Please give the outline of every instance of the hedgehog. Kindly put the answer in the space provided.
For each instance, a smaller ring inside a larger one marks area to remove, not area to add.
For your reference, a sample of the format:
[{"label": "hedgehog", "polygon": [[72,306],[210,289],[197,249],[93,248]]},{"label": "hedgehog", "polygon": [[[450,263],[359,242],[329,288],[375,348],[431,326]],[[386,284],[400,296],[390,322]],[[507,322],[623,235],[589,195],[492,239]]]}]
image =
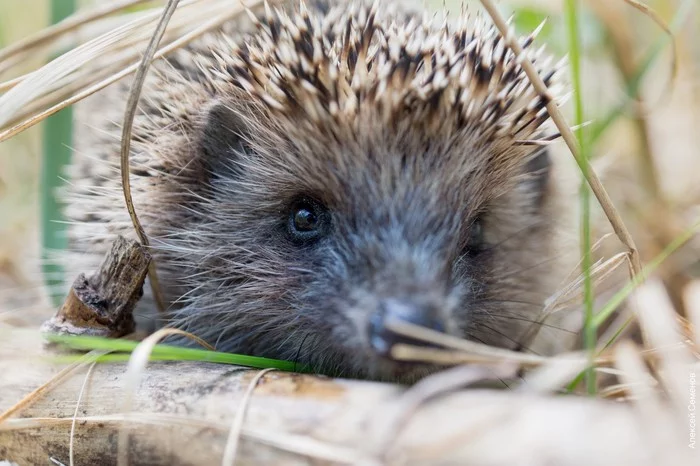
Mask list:
[{"label": "hedgehog", "polygon": [[[130,164],[133,202],[148,235],[167,306],[166,314],[153,317],[153,303],[147,296],[139,309],[140,326],[173,326],[201,337],[218,350],[294,361],[322,374],[410,383],[438,369],[435,365],[395,361],[390,350],[395,343],[422,344],[393,332],[389,321],[407,322],[484,344],[518,350],[530,349],[524,337],[539,320],[545,301],[558,286],[562,267],[555,258],[560,250],[562,207],[547,143],[553,139],[546,104],[560,94],[562,67],[531,45],[535,34],[518,39],[551,92],[541,96],[531,86],[517,58],[495,28],[462,13],[455,22],[392,2],[323,0],[262,7],[152,64],[133,127]],[[124,81],[82,104],[78,111],[78,133],[66,199],[71,251],[68,268],[77,271],[94,269],[116,235],[136,237],[125,207],[119,180],[120,126],[130,82]]]}]

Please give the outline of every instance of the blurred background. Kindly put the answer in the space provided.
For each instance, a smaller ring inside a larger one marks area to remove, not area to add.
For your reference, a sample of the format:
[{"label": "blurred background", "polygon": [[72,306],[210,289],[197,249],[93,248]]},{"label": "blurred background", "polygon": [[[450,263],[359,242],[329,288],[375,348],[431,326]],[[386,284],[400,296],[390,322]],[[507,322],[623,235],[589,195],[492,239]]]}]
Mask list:
[{"label": "blurred background", "polygon": [[[580,3],[583,52],[582,78],[585,119],[591,122],[584,130],[594,166],[636,240],[644,261],[652,259],[672,240],[693,227],[700,215],[700,4],[697,0],[650,0],[646,2],[676,35],[676,69],[674,73],[673,49],[667,34],[647,16],[621,0],[585,0]],[[60,162],[70,152],[70,112],[65,112],[0,144],[0,321],[12,325],[32,324],[43,319],[50,301],[42,283],[61,280],[60,270],[41,266],[46,248],[60,248],[62,243],[60,211],[53,199],[54,186],[60,185]],[[69,12],[74,5],[73,0],[0,0],[0,48],[42,29]],[[513,13],[516,26],[521,32],[531,31],[547,17],[547,22],[538,40],[559,58],[568,52],[568,39],[562,0],[504,0],[498,4],[504,12]],[[692,279],[700,276],[700,243],[696,237],[663,264],[659,273],[678,312],[684,314],[683,290]],[[0,83],[36,68],[48,58],[39,56],[8,69],[0,62]],[[593,238],[602,238],[612,230],[593,200]],[[595,252],[596,257],[606,258],[624,250],[615,237],[610,235]],[[628,272],[623,267],[618,270],[619,277],[601,286],[601,291],[617,288]],[[457,13],[462,2],[447,1],[448,9]],[[564,149],[556,152],[573,166],[570,154]],[[464,1],[477,10],[479,1]],[[565,114],[574,122],[569,104]],[[437,8],[443,1],[433,1]],[[77,6],[90,3],[76,1]]]}]

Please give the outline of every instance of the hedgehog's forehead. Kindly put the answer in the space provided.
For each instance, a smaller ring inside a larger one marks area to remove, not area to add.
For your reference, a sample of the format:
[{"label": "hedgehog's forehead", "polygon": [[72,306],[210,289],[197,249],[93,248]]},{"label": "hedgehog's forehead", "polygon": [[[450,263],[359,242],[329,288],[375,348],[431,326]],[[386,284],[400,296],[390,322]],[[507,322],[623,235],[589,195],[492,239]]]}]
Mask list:
[{"label": "hedgehog's forehead", "polygon": [[[396,179],[407,157],[417,167],[447,167],[453,172],[435,179],[454,179],[457,184],[476,169],[488,174],[480,178],[496,185],[495,177],[504,178],[513,175],[544,136],[542,128],[549,118],[545,105],[557,94],[550,85],[556,82],[560,70],[530,48],[532,37],[520,39],[527,55],[553,93],[542,97],[534,90],[515,56],[495,29],[476,23],[434,25],[434,21],[343,3],[325,15],[302,11],[295,13],[267,13],[255,32],[238,42],[232,40],[213,52],[219,64],[214,64],[216,94],[230,96],[233,106],[250,118],[245,118],[250,145],[268,155],[266,163],[284,153],[280,163],[288,164],[296,156],[302,172],[325,174],[329,163],[347,174],[366,173],[365,166],[382,166],[381,175]],[[319,170],[308,170],[310,162],[318,164]]]},{"label": "hedgehog's forehead", "polygon": [[286,117],[246,118],[246,131],[242,132],[248,149],[242,162],[255,184],[270,185],[270,179],[276,180],[269,190],[275,193],[309,193],[334,204],[357,206],[360,213],[368,205],[381,205],[401,211],[443,205],[470,207],[502,194],[515,184],[521,175],[521,167],[536,148],[532,146],[515,145],[508,139],[491,140],[471,131],[454,129],[453,125],[445,123],[442,127],[417,119],[403,118],[391,127],[386,126],[373,111],[368,111],[352,125],[341,125],[336,121],[313,121],[303,118],[295,120]]}]

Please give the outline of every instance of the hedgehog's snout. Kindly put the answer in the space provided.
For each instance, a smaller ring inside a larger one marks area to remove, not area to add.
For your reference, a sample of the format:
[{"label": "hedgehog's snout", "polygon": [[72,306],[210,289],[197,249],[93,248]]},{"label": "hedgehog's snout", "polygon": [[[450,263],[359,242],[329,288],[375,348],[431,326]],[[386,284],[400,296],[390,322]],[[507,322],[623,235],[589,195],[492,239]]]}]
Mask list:
[{"label": "hedgehog's snout", "polygon": [[377,354],[383,357],[391,357],[391,348],[397,344],[405,344],[423,346],[431,346],[425,341],[405,335],[396,327],[404,323],[416,325],[440,332],[444,332],[447,326],[436,303],[419,303],[405,300],[393,299],[385,299],[379,305],[377,311],[371,315],[368,323],[369,341],[372,348]]}]

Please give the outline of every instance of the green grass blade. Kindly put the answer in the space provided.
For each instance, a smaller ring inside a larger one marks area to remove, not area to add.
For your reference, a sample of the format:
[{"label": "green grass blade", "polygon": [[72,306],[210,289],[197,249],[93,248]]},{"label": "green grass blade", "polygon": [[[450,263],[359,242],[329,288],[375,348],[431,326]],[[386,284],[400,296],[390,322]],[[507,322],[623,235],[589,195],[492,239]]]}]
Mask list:
[{"label": "green grass blade", "polygon": [[[58,306],[62,300],[61,292],[63,281],[63,269],[50,258],[51,251],[59,251],[67,248],[67,238],[65,232],[65,226],[62,222],[61,206],[56,196],[56,190],[62,183],[60,177],[65,166],[70,162],[72,142],[72,110],[68,108],[47,119],[44,123],[43,155],[40,184],[40,193],[43,271],[44,279],[54,304]],[[52,23],[57,23],[74,12],[75,6],[75,0],[51,0],[51,17]]]},{"label": "green grass blade", "polygon": [[685,244],[697,234],[700,230],[700,221],[698,223],[675,239],[658,255],[643,268],[642,273],[638,275],[612,297],[601,310],[594,316],[593,321],[596,328],[600,327],[614,312],[624,301],[644,280],[648,276],[652,273],[673,253]]},{"label": "green grass blade", "polygon": [[[262,369],[273,368],[284,371],[297,372],[309,372],[306,368],[294,362],[253,356],[220,352],[162,344],[154,346],[151,356],[151,360],[184,361],[191,361],[208,362],[237,365]],[[128,340],[81,336],[53,335],[46,335],[47,340],[78,350],[102,350],[114,352],[129,353],[133,352],[140,343]],[[97,360],[105,362],[124,361],[129,360],[130,354],[109,354],[101,357]],[[81,358],[79,356],[73,357],[62,357],[58,359],[72,360]]]},{"label": "green grass blade", "polygon": [[[580,191],[581,213],[581,238],[582,272],[584,276],[584,346],[592,362],[595,355],[596,342],[597,338],[596,329],[593,324],[593,291],[591,275],[592,258],[591,253],[592,244],[591,237],[591,221],[590,216],[591,202],[590,189],[584,176],[582,180]],[[588,159],[588,145],[584,132],[584,113],[582,92],[580,31],[579,24],[579,9],[577,0],[567,0],[565,4],[565,13],[569,38],[569,52],[574,90],[575,123],[579,128],[576,132],[582,158]],[[586,386],[589,394],[596,394],[596,378],[591,364],[586,374]]]}]

